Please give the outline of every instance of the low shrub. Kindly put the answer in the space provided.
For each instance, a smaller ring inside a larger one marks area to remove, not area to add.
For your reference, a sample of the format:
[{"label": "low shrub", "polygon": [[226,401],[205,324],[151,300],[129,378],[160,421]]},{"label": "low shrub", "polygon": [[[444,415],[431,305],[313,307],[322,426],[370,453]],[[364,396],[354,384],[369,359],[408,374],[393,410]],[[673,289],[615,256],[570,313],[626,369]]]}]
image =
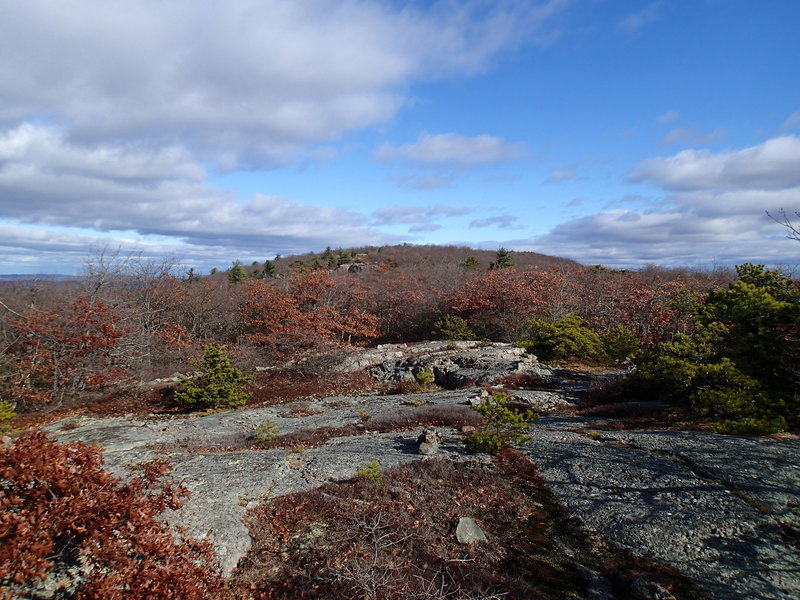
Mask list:
[{"label": "low shrub", "polygon": [[379,464],[377,461],[369,461],[363,468],[358,471],[358,477],[365,480],[369,481],[377,486],[383,486],[383,473]]},{"label": "low shrub", "polygon": [[281,436],[279,429],[274,422],[267,420],[256,428],[255,433],[255,437],[258,442],[263,444],[275,441]]},{"label": "low shrub", "polygon": [[462,341],[475,340],[477,336],[470,328],[467,322],[461,317],[454,315],[447,315],[435,323],[432,330],[431,338],[435,340],[447,340]]},{"label": "low shrub", "polygon": [[424,388],[426,386],[434,382],[435,378],[434,374],[432,369],[425,369],[415,374],[415,380],[417,384]]},{"label": "low shrub", "polygon": [[14,419],[17,415],[15,411],[15,407],[12,403],[5,401],[0,401],[0,433],[4,433],[12,431],[13,428],[6,422]]},{"label": "low shrub", "polygon": [[627,363],[636,357],[639,353],[641,349],[641,341],[633,331],[621,324],[617,324],[607,332],[600,334],[600,338],[604,349],[605,355],[613,362],[619,364]]},{"label": "low shrub", "polygon": [[748,417],[736,419],[727,419],[715,424],[714,429],[717,433],[733,435],[746,435],[761,436],[779,432],[787,429],[787,421],[782,417],[762,418]]},{"label": "low shrub", "polygon": [[534,373],[517,371],[507,374],[495,382],[496,385],[501,385],[510,389],[532,390],[541,389],[544,387],[553,387],[540,376]]},{"label": "low shrub", "polygon": [[531,341],[524,341],[520,345],[537,355],[540,360],[547,362],[575,359],[596,363],[602,363],[608,360],[603,342],[598,334],[585,325],[581,317],[573,314],[555,323],[551,323],[539,320],[533,320],[529,324],[532,335]]},{"label": "low shrub", "polygon": [[388,414],[377,416],[370,422],[370,429],[377,431],[392,431],[417,427],[421,425],[432,426],[442,426],[459,427],[467,425],[477,426],[483,418],[470,407],[465,405],[443,404],[432,404],[422,406],[403,408]]},{"label": "low shrub", "polygon": [[493,392],[483,403],[474,409],[483,416],[483,421],[476,431],[465,438],[465,442],[468,450],[473,453],[484,452],[489,453],[509,445],[518,445],[524,443],[529,439],[527,435],[530,423],[537,417],[531,412],[519,412],[507,407],[508,395],[501,392]]},{"label": "low shrub", "polygon": [[0,473],[3,482],[0,488],[0,598],[37,598],[47,585],[55,585],[60,598],[120,600],[124,599],[181,600],[188,598],[221,598],[222,584],[210,544],[174,531],[159,515],[165,511],[179,508],[188,490],[168,481],[169,466],[161,460],[145,464],[139,473],[122,480],[103,470],[101,449],[78,442],[60,445],[39,431],[28,431],[8,445],[0,447]]},{"label": "low shrub", "polygon": [[251,379],[243,375],[241,371],[232,366],[223,346],[210,344],[205,347],[204,356],[201,361],[192,360],[192,365],[198,370],[192,377],[179,377],[179,384],[185,389],[175,393],[175,400],[179,403],[202,408],[239,407],[246,403],[250,395],[243,388]]}]

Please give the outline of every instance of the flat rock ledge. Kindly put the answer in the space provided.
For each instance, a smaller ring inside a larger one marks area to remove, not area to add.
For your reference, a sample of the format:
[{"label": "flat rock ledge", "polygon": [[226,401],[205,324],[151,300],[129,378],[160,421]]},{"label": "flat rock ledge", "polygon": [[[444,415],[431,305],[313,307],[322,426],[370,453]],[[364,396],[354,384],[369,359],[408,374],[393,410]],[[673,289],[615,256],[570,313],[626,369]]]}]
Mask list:
[{"label": "flat rock ledge", "polygon": [[[638,554],[672,565],[720,599],[745,600],[756,598],[794,600],[800,596],[800,559],[796,538],[800,527],[800,440],[752,438],[672,431],[608,431],[600,429],[605,421],[583,417],[543,416],[531,425],[531,440],[521,450],[539,467],[544,480],[583,526]],[[425,428],[385,433],[370,432],[366,413],[373,419],[405,409],[404,404],[423,397],[428,405],[464,405],[481,393],[479,388],[423,394],[380,396],[338,396],[314,401],[318,414],[293,417],[284,405],[180,418],[153,417],[96,419],[74,416],[44,428],[62,441],[80,440],[103,445],[107,468],[119,475],[127,474],[146,461],[161,457],[173,464],[173,478],[187,486],[192,494],[182,509],[166,516],[196,536],[209,538],[215,546],[224,574],[230,574],[251,545],[244,519],[246,510],[265,500],[354,476],[367,462],[376,461],[384,468],[428,458],[419,453],[418,437],[426,433]],[[307,429],[361,424],[362,434],[330,439],[324,446],[296,452],[287,449],[253,450],[255,428],[266,421],[275,422],[282,434]],[[447,426],[435,428],[440,442],[436,456],[458,461],[490,462],[487,456],[466,454],[460,432]],[[565,403],[575,402],[576,379],[566,378],[562,390],[552,388],[530,393],[560,396]]]}]

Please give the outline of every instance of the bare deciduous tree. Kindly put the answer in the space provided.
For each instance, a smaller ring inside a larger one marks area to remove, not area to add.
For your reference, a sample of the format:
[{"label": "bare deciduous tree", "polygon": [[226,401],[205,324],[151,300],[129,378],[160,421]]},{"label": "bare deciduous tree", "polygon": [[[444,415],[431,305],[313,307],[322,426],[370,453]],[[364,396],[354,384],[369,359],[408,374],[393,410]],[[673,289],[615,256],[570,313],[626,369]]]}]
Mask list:
[{"label": "bare deciduous tree", "polygon": [[[787,238],[797,241],[800,241],[800,225],[792,221],[790,216],[784,209],[780,209],[778,216],[774,216],[767,211],[766,214],[777,223],[785,228]],[[800,211],[795,211],[794,215],[798,218],[800,218]]]}]

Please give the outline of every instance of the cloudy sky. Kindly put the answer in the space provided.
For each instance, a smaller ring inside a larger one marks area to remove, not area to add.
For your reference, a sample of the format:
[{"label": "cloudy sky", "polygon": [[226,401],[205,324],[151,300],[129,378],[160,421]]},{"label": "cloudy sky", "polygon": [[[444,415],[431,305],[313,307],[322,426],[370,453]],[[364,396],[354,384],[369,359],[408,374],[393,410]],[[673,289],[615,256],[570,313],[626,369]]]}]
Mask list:
[{"label": "cloudy sky", "polygon": [[704,267],[748,261],[800,265],[800,249],[764,211],[800,211],[800,4],[795,0],[225,0],[6,0],[0,6],[0,273],[77,273],[88,256],[104,247],[138,251],[151,257],[170,256],[201,271],[327,247],[413,243],[440,243],[534,251],[614,266],[653,264]]}]

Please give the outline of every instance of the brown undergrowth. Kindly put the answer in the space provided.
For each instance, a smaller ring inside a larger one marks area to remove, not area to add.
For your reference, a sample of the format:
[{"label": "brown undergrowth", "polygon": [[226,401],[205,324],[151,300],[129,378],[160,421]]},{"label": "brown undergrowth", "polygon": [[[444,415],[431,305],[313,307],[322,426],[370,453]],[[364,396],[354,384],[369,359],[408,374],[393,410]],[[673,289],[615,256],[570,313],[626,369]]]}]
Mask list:
[{"label": "brown undergrowth", "polygon": [[[538,475],[536,467],[516,451],[505,450],[495,455],[494,466],[457,463],[444,459],[421,461],[383,471],[380,484],[364,478],[341,482],[271,500],[250,511],[248,516],[253,545],[229,584],[231,598],[252,600],[283,599],[407,600],[412,599],[544,599],[587,598],[590,572],[606,575],[616,598],[637,599],[631,584],[638,577],[660,584],[677,598],[706,599],[704,593],[670,569],[646,562],[582,533]],[[460,517],[473,517],[486,534],[489,542],[470,546],[457,543],[455,529]]]},{"label": "brown undergrowth", "polygon": [[366,371],[338,374],[323,373],[315,375],[291,371],[279,372],[258,372],[254,377],[252,388],[252,395],[248,403],[248,407],[252,408],[293,402],[304,399],[324,398],[329,396],[344,395],[376,389],[376,382]]},{"label": "brown undergrowth", "polygon": [[[164,383],[148,389],[134,386],[108,389],[103,395],[92,398],[77,398],[61,406],[26,414],[16,418],[11,425],[19,429],[45,425],[70,416],[79,414],[102,418],[130,415],[161,414],[177,414],[191,412],[174,401],[176,384]],[[297,372],[274,372],[257,373],[249,389],[253,393],[245,408],[291,403],[301,400],[373,390],[376,386],[376,381],[365,372],[338,374],[324,373],[314,376]]]},{"label": "brown undergrowth", "polygon": [[418,428],[422,426],[447,426],[452,427],[477,426],[482,421],[482,416],[471,408],[464,405],[434,404],[417,407],[404,407],[390,413],[372,418],[362,419],[362,422],[336,427],[324,427],[300,430],[282,435],[270,442],[258,445],[260,448],[304,446],[309,447],[321,446],[331,438],[358,435],[370,432],[387,432]]}]

